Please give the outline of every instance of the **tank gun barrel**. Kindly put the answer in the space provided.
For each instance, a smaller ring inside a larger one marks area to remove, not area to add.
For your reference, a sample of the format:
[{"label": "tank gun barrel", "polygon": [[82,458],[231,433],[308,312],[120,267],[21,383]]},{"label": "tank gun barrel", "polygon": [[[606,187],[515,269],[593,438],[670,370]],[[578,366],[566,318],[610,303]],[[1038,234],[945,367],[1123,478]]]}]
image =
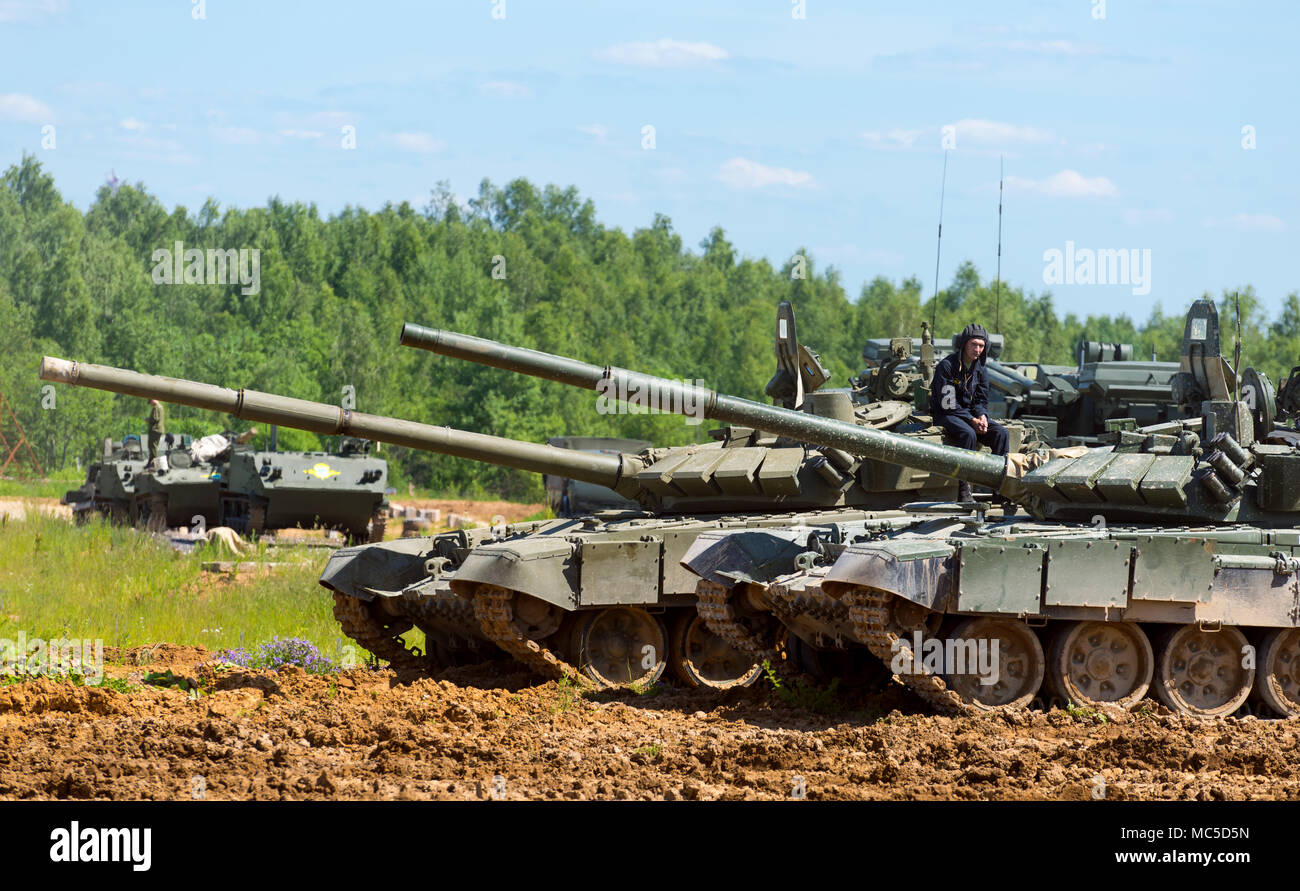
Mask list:
[{"label": "tank gun barrel", "polygon": [[596,454],[353,411],[332,405],[245,389],[235,390],[204,383],[105,366],[44,356],[40,372],[40,379],[115,392],[231,414],[241,419],[289,427],[327,435],[346,435],[529,471],[559,475],[615,489],[635,462],[632,456]]},{"label": "tank gun barrel", "polygon": [[1036,382],[1030,378],[992,358],[986,360],[986,366],[989,376],[991,386],[1011,395],[1021,395],[1035,388]]},{"label": "tank gun barrel", "polygon": [[892,464],[911,467],[999,489],[1006,478],[1006,459],[897,435],[854,424],[717,393],[707,388],[613,367],[601,367],[534,350],[513,347],[481,338],[407,324],[403,329],[400,343],[453,357],[584,388],[601,390],[613,398],[628,398],[627,394],[658,394],[654,402],[663,409],[784,435],[796,440],[832,448]]}]

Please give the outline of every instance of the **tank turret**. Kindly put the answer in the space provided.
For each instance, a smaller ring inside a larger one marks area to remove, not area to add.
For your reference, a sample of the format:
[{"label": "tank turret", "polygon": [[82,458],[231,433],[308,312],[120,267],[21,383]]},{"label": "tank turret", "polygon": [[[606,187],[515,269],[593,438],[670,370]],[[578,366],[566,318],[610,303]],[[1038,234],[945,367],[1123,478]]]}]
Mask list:
[{"label": "tank turret", "polygon": [[1184,401],[1199,401],[1200,418],[1108,432],[1100,447],[1078,457],[1059,457],[1028,470],[1034,463],[1006,459],[860,426],[840,419],[756,403],[697,386],[612,367],[604,367],[456,333],[405,325],[401,343],[462,359],[583,387],[616,393],[657,392],[664,409],[682,411],[685,405],[709,419],[757,428],[858,457],[916,468],[999,490],[1043,516],[1055,518],[1089,518],[1097,514],[1198,523],[1291,522],[1300,506],[1300,455],[1293,447],[1255,442],[1257,435],[1266,435],[1272,419],[1232,398],[1232,370],[1219,352],[1217,312],[1211,301],[1199,300],[1187,316],[1180,381]]}]

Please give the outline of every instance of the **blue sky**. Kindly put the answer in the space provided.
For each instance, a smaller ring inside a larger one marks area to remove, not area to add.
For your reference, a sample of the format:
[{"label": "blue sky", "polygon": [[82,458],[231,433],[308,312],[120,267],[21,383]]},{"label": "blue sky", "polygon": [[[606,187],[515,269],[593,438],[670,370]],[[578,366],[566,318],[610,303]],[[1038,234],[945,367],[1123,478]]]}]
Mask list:
[{"label": "blue sky", "polygon": [[[601,222],[631,231],[664,212],[691,246],[720,224],[740,253],[781,263],[805,246],[819,268],[836,266],[851,297],[871,278],[917,276],[932,289],[944,128],[956,141],[949,153],[941,282],[966,258],[992,277],[996,256],[999,157],[1006,156],[1002,277],[1036,292],[1051,289],[1060,311],[1148,314],[1155,303],[1176,311],[1203,291],[1253,284],[1271,312],[1300,282],[1293,259],[1297,220],[1296,4],[1129,1],[1101,0],[903,3],[760,0],[745,3],[464,0],[454,3],[235,2],[183,0],[150,3],[0,0],[0,164],[8,166],[30,150],[48,167],[66,199],[84,209],[110,172],[193,212],[211,195],[223,205],[256,206],[271,196],[316,203],[323,213],[408,200],[420,208],[439,179],[471,198],[483,177],[573,185],[595,202]],[[1136,296],[1131,285],[1046,285],[1044,252],[1076,248],[1151,250],[1151,292]],[[355,127],[356,149],[342,148],[344,127]],[[53,124],[54,148],[42,146],[44,126]]]}]

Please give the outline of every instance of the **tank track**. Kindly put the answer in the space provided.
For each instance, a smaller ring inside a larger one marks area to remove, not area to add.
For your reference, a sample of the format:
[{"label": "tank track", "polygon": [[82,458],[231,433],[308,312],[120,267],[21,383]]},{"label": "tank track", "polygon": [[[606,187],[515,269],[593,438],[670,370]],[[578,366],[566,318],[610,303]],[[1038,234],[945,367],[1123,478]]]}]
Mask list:
[{"label": "tank track", "polygon": [[399,635],[411,627],[408,621],[403,628],[401,620],[386,625],[375,618],[366,602],[335,591],[333,612],[344,633],[362,647],[382,659],[387,660],[394,669],[408,669],[424,667],[425,663],[424,655],[418,648],[405,646]]},{"label": "tank track", "polygon": [[963,700],[946,685],[942,677],[928,672],[915,660],[909,644],[890,628],[890,601],[894,595],[864,587],[854,587],[844,598],[856,637],[879,659],[888,667],[898,655],[919,669],[920,673],[894,675],[895,679],[907,686],[923,700],[941,713],[953,715],[974,715],[979,710]]},{"label": "tank track", "polygon": [[438,623],[454,628],[461,636],[469,638],[481,638],[483,633],[472,602],[447,591],[443,591],[430,596],[404,597],[401,602],[404,612],[419,624],[423,622],[434,627]]},{"label": "tank track", "polygon": [[792,615],[805,615],[816,620],[830,624],[849,622],[849,607],[844,603],[832,597],[815,587],[793,590],[785,585],[771,585],[768,590],[771,597],[780,603],[782,612]]},{"label": "tank track", "polygon": [[473,608],[483,635],[514,659],[546,678],[555,679],[566,678],[583,687],[594,687],[593,681],[535,641],[525,638],[514,625],[512,602],[514,591],[492,585],[480,584],[475,587]]},{"label": "tank track", "polygon": [[739,622],[735,609],[730,603],[731,588],[723,584],[707,581],[702,581],[697,584],[696,592],[697,596],[696,609],[710,631],[724,640],[732,648],[759,663],[767,663],[777,676],[787,676],[793,673],[776,649],[765,645]]}]

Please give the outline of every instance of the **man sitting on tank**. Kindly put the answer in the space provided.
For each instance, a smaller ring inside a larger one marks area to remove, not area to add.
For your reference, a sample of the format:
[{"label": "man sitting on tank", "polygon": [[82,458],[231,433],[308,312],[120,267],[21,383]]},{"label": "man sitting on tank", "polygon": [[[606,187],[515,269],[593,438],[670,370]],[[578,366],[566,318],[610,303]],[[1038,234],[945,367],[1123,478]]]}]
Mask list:
[{"label": "man sitting on tank", "polygon": [[[974,450],[981,444],[989,447],[995,455],[1004,456],[1008,453],[1008,435],[1006,428],[987,418],[987,405],[989,384],[986,367],[988,334],[980,324],[971,323],[954,342],[954,351],[936,365],[931,390],[930,407],[935,423],[943,427],[949,440],[959,447]],[[958,501],[969,501],[971,496],[970,484],[964,481],[959,483]]]}]

